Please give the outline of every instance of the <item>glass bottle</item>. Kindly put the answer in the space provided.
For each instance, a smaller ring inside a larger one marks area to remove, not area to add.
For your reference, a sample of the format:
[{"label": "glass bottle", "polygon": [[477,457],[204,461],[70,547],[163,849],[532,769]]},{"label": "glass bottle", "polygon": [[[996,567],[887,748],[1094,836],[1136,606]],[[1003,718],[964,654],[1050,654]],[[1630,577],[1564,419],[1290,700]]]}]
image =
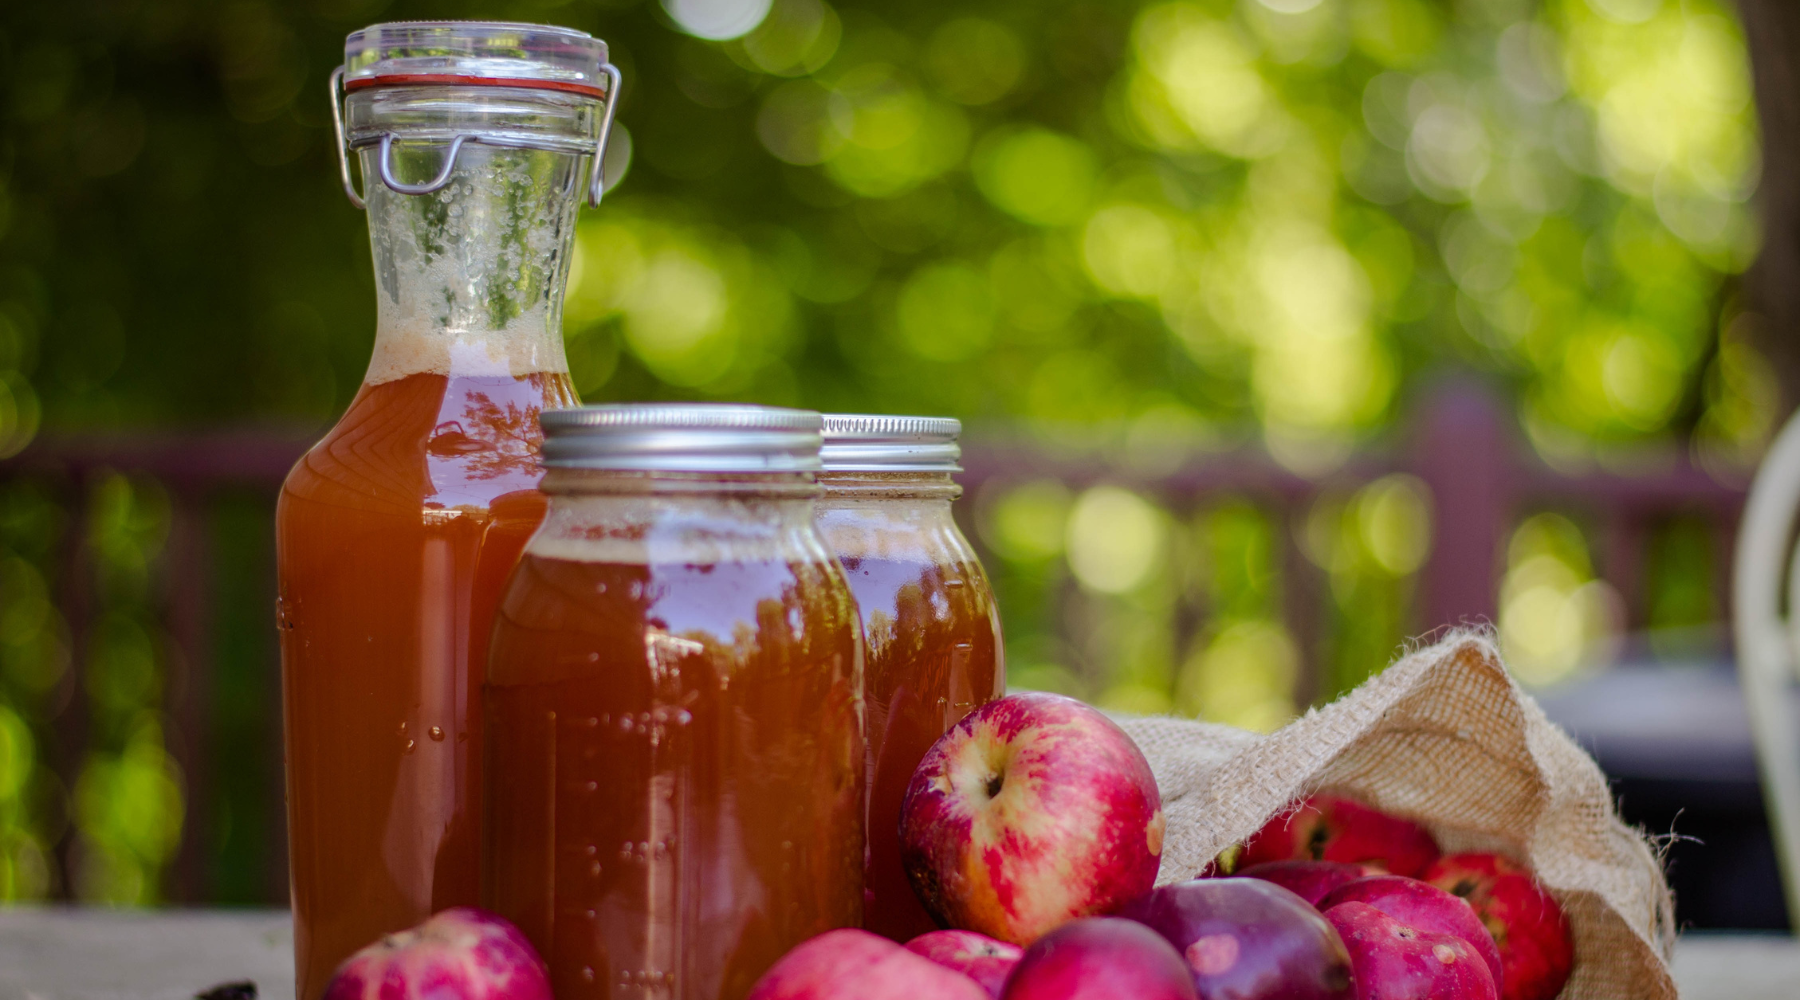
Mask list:
[{"label": "glass bottle", "polygon": [[[342,419],[291,470],[277,504],[277,547],[292,898],[298,998],[315,1000],[336,966],[356,949],[445,907],[478,902],[482,746],[481,671],[499,589],[546,506],[537,490],[540,411],[576,404],[560,336],[561,309],[579,203],[602,189],[598,169],[618,82],[603,43],[576,31],[523,24],[383,23],[351,34],[332,88],[341,149],[360,153],[367,206],[342,163],[346,191],[369,216],[378,305],[373,355],[363,383]],[[335,107],[342,81],[347,108]]]},{"label": "glass bottle", "polygon": [[981,564],[952,517],[951,504],[962,492],[951,476],[958,471],[960,422],[949,418],[825,415],[820,482],[825,489],[815,515],[822,534],[842,564],[859,607],[866,638],[864,694],[867,715],[868,827],[864,928],[900,941],[937,928],[909,885],[898,856],[901,802],[914,770],[932,744],[973,709],[1005,693],[1004,658],[997,607]]},{"label": "glass bottle", "polygon": [[544,413],[547,517],[531,540],[499,606],[487,676],[489,798],[484,896],[490,908],[518,924],[545,957],[559,1000],[583,997],[736,1000],[785,952],[808,937],[861,919],[863,842],[862,647],[856,612],[842,573],[812,523],[820,416],[810,412],[727,405],[621,405]]}]

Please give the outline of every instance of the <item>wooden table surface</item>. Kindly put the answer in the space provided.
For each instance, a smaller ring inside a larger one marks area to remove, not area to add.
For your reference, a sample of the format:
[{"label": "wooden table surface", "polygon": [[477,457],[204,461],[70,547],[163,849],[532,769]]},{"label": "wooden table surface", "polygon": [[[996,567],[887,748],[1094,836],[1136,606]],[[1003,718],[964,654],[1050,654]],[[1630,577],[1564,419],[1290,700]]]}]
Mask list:
[{"label": "wooden table surface", "polygon": [[[262,1000],[292,1000],[291,926],[286,911],[128,911],[17,908],[0,910],[0,1000],[183,1000],[218,983],[248,979],[257,982]],[[1795,1000],[1800,997],[1800,943],[1789,937],[1691,934],[1680,941],[1674,965],[1683,1000]]]}]

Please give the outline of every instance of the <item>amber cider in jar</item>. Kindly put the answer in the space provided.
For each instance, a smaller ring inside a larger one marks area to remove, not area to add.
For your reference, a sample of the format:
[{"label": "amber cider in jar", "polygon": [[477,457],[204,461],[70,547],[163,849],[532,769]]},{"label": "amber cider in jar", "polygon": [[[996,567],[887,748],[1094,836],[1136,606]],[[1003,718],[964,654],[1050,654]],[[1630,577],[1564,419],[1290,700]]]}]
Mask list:
[{"label": "amber cider in jar", "polygon": [[950,418],[826,415],[817,520],[822,534],[842,564],[859,609],[867,640],[863,694],[867,712],[868,840],[865,873],[864,928],[901,941],[937,928],[913,891],[900,864],[899,825],[902,800],[913,771],[932,744],[973,709],[1004,694],[1005,681],[999,617],[989,583],[975,553],[953,519],[950,505],[962,492],[951,476],[958,471],[960,422]]},{"label": "amber cider in jar", "polygon": [[492,909],[519,925],[547,960],[558,998],[737,1000],[785,952],[810,936],[861,921],[863,841],[862,643],[853,598],[812,521],[820,422],[817,413],[747,406],[622,404],[544,413],[547,514],[501,597],[487,673],[487,806],[484,898]]}]

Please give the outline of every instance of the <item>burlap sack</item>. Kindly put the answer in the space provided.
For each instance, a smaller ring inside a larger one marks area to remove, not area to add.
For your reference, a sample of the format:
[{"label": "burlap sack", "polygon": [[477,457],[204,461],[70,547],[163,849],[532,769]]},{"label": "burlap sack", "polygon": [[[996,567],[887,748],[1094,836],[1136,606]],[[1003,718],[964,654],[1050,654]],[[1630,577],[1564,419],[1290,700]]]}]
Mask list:
[{"label": "burlap sack", "polygon": [[1489,634],[1457,630],[1435,645],[1415,651],[1344,697],[1267,736],[1174,717],[1119,719],[1143,750],[1159,783],[1168,824],[1159,884],[1187,879],[1294,800],[1317,790],[1343,793],[1426,824],[1447,852],[1479,850],[1505,853],[1528,862],[1564,906],[1574,929],[1576,964],[1562,1000],[1673,1000],[1677,993],[1666,964],[1674,936],[1672,900],[1655,849],[1617,817],[1602,771],[1507,674]]}]

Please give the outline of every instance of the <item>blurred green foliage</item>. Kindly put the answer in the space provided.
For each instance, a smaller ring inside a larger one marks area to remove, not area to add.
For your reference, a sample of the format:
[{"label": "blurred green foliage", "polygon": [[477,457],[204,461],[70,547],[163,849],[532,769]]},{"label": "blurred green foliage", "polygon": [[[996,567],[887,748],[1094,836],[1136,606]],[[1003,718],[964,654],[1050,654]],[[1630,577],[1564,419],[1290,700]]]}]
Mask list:
[{"label": "blurred green foliage", "polygon": [[[1322,474],[1399,422],[1412,388],[1441,369],[1474,369],[1509,393],[1532,444],[1557,464],[1609,463],[1652,445],[1691,441],[1706,467],[1725,475],[1752,463],[1776,413],[1776,391],[1734,289],[1759,240],[1749,205],[1760,163],[1742,31],[1723,0],[1005,0],[895,4],[850,0],[74,0],[0,8],[0,456],[15,453],[41,429],[231,422],[329,423],[360,384],[375,317],[365,224],[337,189],[325,85],[347,31],[378,19],[495,17],[576,25],[607,39],[627,81],[620,113],[630,170],[600,211],[584,213],[565,321],[572,368],[585,399],[730,398],[840,410],[951,413],[984,430],[1004,423],[1155,464],[1179,452],[1257,442],[1294,470]],[[1012,483],[972,503],[1004,602],[1015,680],[1076,691],[1122,708],[1174,709],[1265,728],[1294,712],[1300,647],[1281,622],[1284,531],[1329,580],[1319,697],[1354,685],[1409,632],[1412,576],[1425,555],[1431,500],[1417,480],[1391,477],[1325,498],[1291,524],[1244,500],[1181,513],[1111,485],[1075,494],[1056,482]],[[168,676],[143,579],[168,520],[157,484],[120,479],[99,485],[86,535],[102,559],[101,611],[87,668],[95,747],[76,789],[51,789],[38,754],[69,644],[50,600],[54,508],[21,486],[0,501],[0,898],[43,891],[43,852],[66,814],[82,836],[81,892],[93,899],[149,900],[183,814],[157,711]],[[1548,514],[1514,533],[1501,622],[1529,670],[1558,677],[1606,622],[1581,529]],[[220,771],[228,812],[213,821],[223,857],[247,858],[276,819],[245,805],[266,774],[253,759],[265,681],[221,667],[222,733],[241,769]],[[1653,556],[1656,621],[1690,626],[1717,611],[1692,585],[1705,536],[1675,531]],[[253,628],[228,625],[220,662],[268,655]],[[231,513],[217,530],[223,541],[257,534],[255,515]],[[225,570],[251,592],[267,566],[246,556]],[[216,877],[238,899],[262,883],[234,867]]]}]

